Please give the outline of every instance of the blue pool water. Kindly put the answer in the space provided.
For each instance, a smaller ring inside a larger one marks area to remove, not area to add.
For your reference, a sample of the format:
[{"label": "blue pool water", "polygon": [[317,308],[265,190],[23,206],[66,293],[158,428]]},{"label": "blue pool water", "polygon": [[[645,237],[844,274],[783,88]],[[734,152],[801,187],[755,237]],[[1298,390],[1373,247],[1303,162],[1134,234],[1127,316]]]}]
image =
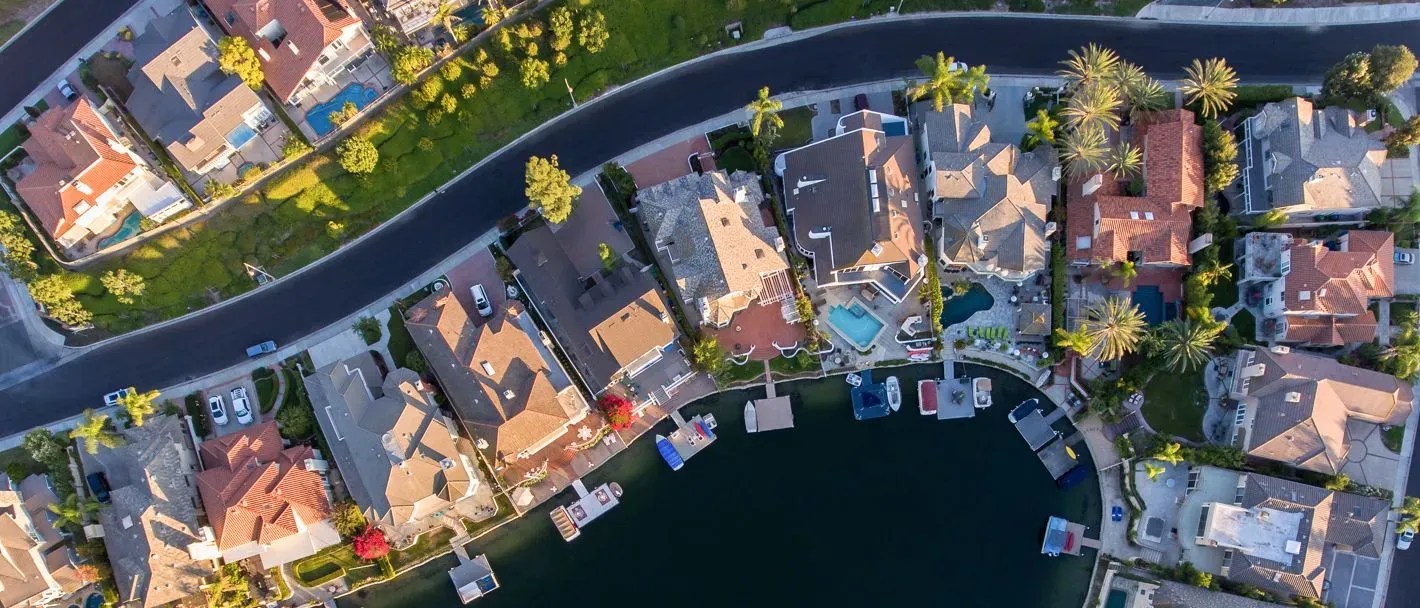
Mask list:
[{"label": "blue pool water", "polygon": [[867,349],[872,345],[874,340],[883,328],[884,324],[863,307],[860,303],[855,302],[849,307],[835,305],[830,308],[828,316],[828,321],[837,331],[850,340],[861,349]]},{"label": "blue pool water", "polygon": [[476,3],[472,3],[459,10],[452,13],[464,22],[471,25],[481,25],[484,23],[483,14],[483,8]]},{"label": "blue pool water", "polygon": [[240,123],[228,133],[225,137],[227,141],[233,148],[238,149],[256,137],[257,132],[245,123]]},{"label": "blue pool water", "polygon": [[942,315],[942,324],[943,328],[967,321],[974,313],[990,309],[994,304],[994,299],[984,286],[978,283],[972,283],[970,289],[964,294],[960,296],[953,296],[953,288],[949,285],[943,286],[943,294],[945,298]]},{"label": "blue pool water", "polygon": [[907,122],[897,121],[892,122],[885,122],[883,125],[883,131],[886,136],[899,136],[906,135]]},{"label": "blue pool water", "polygon": [[125,240],[139,233],[142,215],[136,211],[129,214],[122,222],[117,232],[110,236],[100,240],[98,244],[100,249]]},{"label": "blue pool water", "polygon": [[101,594],[96,593],[88,596],[85,601],[84,606],[86,608],[99,608],[104,604],[104,600]]},{"label": "blue pool water", "polygon": [[1164,304],[1161,292],[1156,285],[1138,286],[1134,291],[1131,298],[1132,302],[1144,315],[1146,322],[1149,326],[1157,326],[1165,321]]},{"label": "blue pool water", "polygon": [[378,97],[378,91],[373,88],[357,83],[348,86],[328,101],[312,107],[306,114],[306,120],[318,136],[324,136],[335,129],[336,125],[332,124],[329,119],[330,114],[341,108],[347,102],[353,102],[358,109],[362,109]]}]

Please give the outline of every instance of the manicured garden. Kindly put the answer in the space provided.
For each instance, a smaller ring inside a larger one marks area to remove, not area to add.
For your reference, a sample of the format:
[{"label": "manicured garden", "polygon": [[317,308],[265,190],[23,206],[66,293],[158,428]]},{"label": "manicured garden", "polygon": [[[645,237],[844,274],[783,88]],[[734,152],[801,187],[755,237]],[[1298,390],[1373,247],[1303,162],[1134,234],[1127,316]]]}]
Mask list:
[{"label": "manicured garden", "polygon": [[1207,395],[1200,369],[1187,373],[1162,372],[1155,374],[1144,390],[1145,402],[1141,411],[1149,426],[1159,433],[1181,437],[1193,441],[1204,442],[1202,423],[1207,404]]},{"label": "manicured garden", "polygon": [[1394,426],[1382,430],[1382,442],[1385,447],[1396,454],[1400,454],[1403,444],[1405,429],[1404,425]]},{"label": "manicured garden", "polygon": [[776,376],[795,376],[801,374],[822,372],[822,366],[817,355],[801,350],[793,357],[776,357],[770,360],[769,365],[772,373]]},{"label": "manicured garden", "polygon": [[760,361],[750,360],[743,365],[727,364],[722,372],[716,375],[716,380],[722,387],[727,386],[758,381],[764,376],[764,367]]},{"label": "manicured garden", "polygon": [[417,564],[433,556],[447,551],[451,548],[449,542],[454,536],[453,531],[445,527],[423,533],[416,542],[407,549],[391,551],[388,557],[392,566],[396,571]]}]

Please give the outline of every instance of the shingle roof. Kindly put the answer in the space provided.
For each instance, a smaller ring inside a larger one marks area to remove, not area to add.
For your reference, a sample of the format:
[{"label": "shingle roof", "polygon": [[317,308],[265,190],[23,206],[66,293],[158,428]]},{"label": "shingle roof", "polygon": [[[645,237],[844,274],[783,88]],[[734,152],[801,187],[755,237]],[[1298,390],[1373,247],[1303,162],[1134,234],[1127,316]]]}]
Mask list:
[{"label": "shingle roof", "polygon": [[1265,105],[1261,112],[1248,121],[1253,139],[1266,141],[1269,157],[1253,159],[1255,163],[1261,163],[1271,190],[1270,197],[1259,189],[1251,198],[1266,208],[1301,206],[1316,209],[1345,209],[1377,207],[1381,204],[1381,188],[1380,165],[1387,159],[1384,144],[1364,131],[1354,113],[1342,107],[1315,108],[1311,101],[1299,97]]},{"label": "shingle roof", "polygon": [[[313,66],[325,47],[340,37],[344,29],[359,22],[344,0],[204,0],[214,16],[226,24],[230,32],[245,38],[255,51],[265,52],[269,59],[261,59],[267,84],[285,101],[297,90],[305,75]],[[286,34],[279,49],[257,33],[274,21],[279,24]],[[228,14],[234,17],[229,23]]]},{"label": "shingle roof", "polygon": [[32,137],[22,145],[36,165],[33,171],[18,181],[17,191],[50,234],[57,238],[72,228],[81,213],[74,208],[82,203],[94,205],[94,201],[137,167],[133,159],[118,149],[117,136],[101,119],[87,99],[82,97],[68,106],[52,108],[40,116],[29,128]]},{"label": "shingle roof", "polygon": [[[1099,173],[1071,180],[1067,213],[1067,253],[1072,260],[1113,262],[1128,260],[1130,253],[1138,253],[1138,263],[1155,263],[1187,266],[1191,261],[1187,251],[1192,226],[1191,211],[1203,205],[1203,169],[1200,127],[1195,124],[1193,112],[1185,110],[1172,110],[1146,114],[1134,122],[1133,143],[1144,151],[1144,196],[1127,196],[1119,182]],[[1088,195],[1083,193],[1085,184],[1097,176],[1103,177],[1100,188]],[[1080,247],[1081,242],[1089,242],[1089,247]]]},{"label": "shingle roof", "polygon": [[310,446],[295,446],[284,450],[275,421],[269,421],[247,429],[203,442],[200,451],[206,469],[198,475],[198,487],[209,519],[214,529],[219,550],[224,551],[254,542],[264,544],[300,533],[310,524],[326,519],[331,512],[321,475],[306,468],[306,461],[315,457]]}]

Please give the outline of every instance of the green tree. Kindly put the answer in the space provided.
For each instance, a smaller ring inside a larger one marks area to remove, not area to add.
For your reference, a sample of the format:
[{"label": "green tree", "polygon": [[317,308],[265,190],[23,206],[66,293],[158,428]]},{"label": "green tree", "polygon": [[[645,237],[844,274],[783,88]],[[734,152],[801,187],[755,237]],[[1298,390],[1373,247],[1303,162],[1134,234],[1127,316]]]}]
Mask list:
[{"label": "green tree", "polygon": [[312,147],[299,137],[293,134],[285,138],[282,145],[281,152],[283,159],[290,159],[307,153],[311,151]]},{"label": "green tree", "polygon": [[147,417],[153,415],[158,410],[155,401],[161,393],[155,389],[145,392],[139,392],[134,388],[130,387],[127,395],[120,397],[118,403],[129,416],[134,426],[139,427],[143,426]]},{"label": "green tree", "polygon": [[1124,286],[1129,286],[1138,275],[1136,263],[1130,260],[1115,262],[1110,271],[1111,275],[1121,280]]},{"label": "green tree", "polygon": [[1326,489],[1334,491],[1345,491],[1350,487],[1352,482],[1348,475],[1339,472],[1338,474],[1328,477],[1324,485]]},{"label": "green tree", "polygon": [[550,68],[546,61],[533,57],[529,57],[522,60],[519,64],[520,75],[522,84],[527,88],[534,89],[544,86],[550,81]]},{"label": "green tree", "polygon": [[353,502],[346,500],[333,506],[331,518],[334,526],[342,538],[348,539],[354,536],[364,529],[367,523],[360,507]]},{"label": "green tree", "polygon": [[1420,115],[1413,115],[1402,125],[1385,137],[1385,144],[1389,150],[1395,151],[1420,144]]},{"label": "green tree", "polygon": [[605,17],[601,11],[597,10],[582,11],[578,26],[578,43],[588,52],[594,54],[599,53],[605,46],[609,38]]},{"label": "green tree", "polygon": [[614,250],[608,244],[603,242],[598,245],[598,255],[604,269],[609,272],[616,268],[619,258]]},{"label": "green tree", "polygon": [[727,353],[714,336],[706,335],[695,342],[693,346],[691,360],[693,367],[697,370],[712,375],[718,375],[726,369],[727,365],[726,359]]},{"label": "green tree", "polygon": [[1417,59],[1406,45],[1376,45],[1369,54],[1370,74],[1371,78],[1370,87],[1373,95],[1380,96],[1388,95],[1398,89],[1413,76],[1417,68]]},{"label": "green tree", "polygon": [[1126,355],[1135,351],[1144,335],[1145,325],[1143,313],[1135,306],[1123,298],[1112,297],[1087,308],[1086,318],[1082,323],[1082,327],[1093,345],[1092,354],[1098,359],[1108,361],[1121,359]]},{"label": "green tree", "polygon": [[463,69],[459,62],[454,59],[443,64],[439,69],[439,74],[442,79],[452,84],[461,77]]},{"label": "green tree", "polygon": [[451,94],[445,93],[440,99],[440,107],[447,113],[452,113],[457,110],[458,104],[457,99]]},{"label": "green tree", "polygon": [[1358,51],[1349,54],[1327,71],[1323,79],[1322,92],[1325,97],[1333,99],[1358,99],[1369,100],[1375,96],[1374,82],[1369,52]]},{"label": "green tree", "polygon": [[336,149],[339,163],[344,170],[353,174],[367,174],[374,171],[379,161],[379,153],[377,148],[367,139],[360,137],[350,137],[341,143]]},{"label": "green tree", "polygon": [[1056,140],[1056,133],[1060,126],[1058,121],[1044,108],[1038,110],[1035,118],[1026,123],[1026,148],[1032,149],[1041,144],[1054,144]]},{"label": "green tree", "polygon": [[1203,61],[1196,59],[1185,69],[1186,77],[1180,81],[1179,90],[1185,95],[1187,103],[1200,105],[1200,115],[1206,118],[1214,118],[1226,111],[1236,97],[1236,88],[1239,80],[1235,71],[1221,58],[1214,57]]},{"label": "green tree", "polygon": [[22,441],[22,446],[25,452],[35,461],[50,469],[57,468],[58,463],[67,463],[66,442],[47,429],[42,428],[32,430],[25,435]]},{"label": "green tree", "polygon": [[471,99],[475,94],[478,88],[472,83],[464,83],[460,89],[460,97],[464,99]]},{"label": "green tree", "polygon": [[260,61],[254,51],[245,39],[234,36],[226,36],[219,40],[217,46],[219,56],[218,61],[219,68],[225,73],[239,76],[245,84],[254,89],[259,89],[265,80]]},{"label": "green tree", "polygon": [[942,112],[946,105],[970,102],[976,91],[985,89],[989,83],[989,77],[986,73],[984,65],[972,67],[964,70],[958,67],[954,57],[948,57],[940,51],[934,56],[922,56],[915,64],[926,78],[923,82],[909,87],[907,92],[910,100],[915,101],[930,97],[935,111]]},{"label": "green tree", "polygon": [[1160,445],[1150,457],[1173,465],[1177,465],[1185,460],[1181,443],[1173,442],[1167,442]]},{"label": "green tree", "polygon": [[407,353],[403,363],[405,367],[417,373],[423,374],[428,372],[428,366],[427,362],[421,353],[417,350],[412,350]]},{"label": "green tree", "polygon": [[1150,481],[1157,481],[1158,477],[1162,475],[1166,470],[1164,467],[1145,461],[1143,466],[1147,476]]},{"label": "green tree", "polygon": [[58,274],[42,276],[27,285],[34,301],[44,307],[47,315],[59,322],[72,327],[84,326],[92,320],[92,315],[75,297],[64,277]]},{"label": "green tree", "polygon": [[432,50],[418,46],[402,46],[392,53],[390,60],[390,74],[399,84],[406,85],[414,83],[422,71],[432,65],[434,58]]},{"label": "green tree", "polygon": [[94,409],[86,409],[83,414],[83,418],[70,433],[70,438],[82,441],[87,452],[91,454],[97,454],[100,446],[112,448],[116,448],[125,444],[123,437],[116,432],[109,423],[109,415],[96,413]]},{"label": "green tree", "polygon": [[35,246],[26,233],[28,228],[17,214],[7,211],[0,210],[0,245],[4,250],[0,255],[0,265],[15,280],[24,283],[34,280],[38,275],[38,266],[32,256]]},{"label": "green tree", "polygon": [[1108,162],[1109,150],[1104,131],[1096,126],[1066,131],[1058,142],[1060,153],[1070,174],[1077,177],[1083,177],[1106,166]]},{"label": "green tree", "polygon": [[525,195],[550,223],[559,224],[565,221],[571,215],[575,201],[582,194],[582,189],[578,186],[571,184],[569,174],[559,167],[557,155],[553,155],[546,159],[534,156],[529,159],[526,166],[525,178],[526,184]]},{"label": "green tree", "polygon": [[1160,110],[1169,104],[1170,99],[1162,84],[1149,76],[1138,65],[1125,61],[1120,61],[1108,79],[1120,92],[1121,97],[1133,116],[1143,112]]},{"label": "green tree", "polygon": [[373,43],[377,50],[388,58],[392,57],[405,45],[399,36],[391,27],[384,25],[378,25],[372,29],[372,37]]},{"label": "green tree", "polygon": [[1214,342],[1225,325],[1199,323],[1189,319],[1175,319],[1164,324],[1160,329],[1160,341],[1166,366],[1177,373],[1186,373],[1205,364],[1212,351]]},{"label": "green tree", "polygon": [[1067,89],[1076,89],[1090,83],[1108,79],[1118,68],[1120,59],[1113,50],[1091,43],[1077,51],[1073,50],[1069,51],[1069,59],[1061,62],[1064,67],[1058,73],[1065,80]]},{"label": "green tree", "polygon": [[48,510],[55,515],[57,524],[62,527],[72,526],[77,527],[82,527],[89,514],[99,511],[101,505],[92,498],[81,500],[77,493],[70,493],[59,503],[47,505]]},{"label": "green tree", "polygon": [[1204,180],[1207,198],[1211,199],[1216,194],[1224,190],[1236,180],[1240,173],[1237,161],[1239,151],[1236,139],[1232,132],[1224,129],[1214,120],[1208,120],[1204,122],[1202,131],[1205,173]]},{"label": "green tree", "polygon": [[1382,355],[1382,360],[1386,365],[1386,371],[1404,380],[1410,381],[1415,379],[1420,371],[1420,337],[1414,327],[1407,327],[1394,339],[1393,343],[1384,349]]},{"label": "green tree", "polygon": [[142,276],[121,268],[116,270],[106,271],[100,278],[101,283],[108,292],[113,295],[118,302],[131,305],[135,302],[134,297],[140,297],[144,294],[146,287],[145,282]]},{"label": "green tree", "polygon": [[208,201],[214,201],[231,197],[236,194],[236,188],[232,185],[210,177],[204,185],[204,195]]},{"label": "green tree", "polygon": [[1286,213],[1279,209],[1272,209],[1253,217],[1251,221],[1252,228],[1260,230],[1283,224],[1287,218]]},{"label": "green tree", "polygon": [[1141,177],[1143,170],[1143,159],[1142,152],[1139,148],[1128,142],[1122,142],[1110,148],[1107,155],[1106,168],[1116,179],[1126,180]]},{"label": "green tree", "polygon": [[1070,331],[1057,327],[1054,332],[1056,346],[1064,349],[1073,351],[1082,356],[1088,356],[1094,349],[1094,343],[1083,327]]},{"label": "green tree", "polygon": [[208,601],[210,608],[253,608],[258,604],[250,597],[250,590],[251,584],[239,563],[229,563],[222,566],[218,574],[218,579],[216,583],[207,588]]},{"label": "green tree", "polygon": [[1105,132],[1117,129],[1120,124],[1119,110],[1122,104],[1118,89],[1104,82],[1094,82],[1078,88],[1071,96],[1060,113],[1068,128],[1076,130],[1095,129]]},{"label": "green tree", "polygon": [[548,19],[551,38],[550,46],[556,51],[562,51],[566,49],[572,44],[574,35],[574,21],[572,9],[564,5],[552,9]]},{"label": "green tree", "polygon": [[748,104],[746,108],[751,114],[750,130],[752,135],[757,138],[772,142],[777,136],[779,129],[783,127],[785,121],[777,114],[783,107],[782,102],[772,98],[767,85],[758,91],[757,98]]}]

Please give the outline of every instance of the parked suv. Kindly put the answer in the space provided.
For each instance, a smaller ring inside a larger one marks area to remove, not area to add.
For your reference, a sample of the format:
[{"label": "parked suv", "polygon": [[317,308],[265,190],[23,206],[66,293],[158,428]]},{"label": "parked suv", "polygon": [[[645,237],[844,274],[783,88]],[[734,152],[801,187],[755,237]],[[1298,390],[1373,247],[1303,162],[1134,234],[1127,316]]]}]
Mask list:
[{"label": "parked suv", "polygon": [[228,421],[223,401],[222,395],[210,395],[208,401],[209,411],[214,422],[219,425],[225,425]]},{"label": "parked suv", "polygon": [[238,422],[242,424],[250,424],[253,420],[253,415],[249,405],[247,393],[244,387],[238,387],[231,390],[232,408]]},{"label": "parked suv", "polygon": [[486,318],[493,316],[493,308],[485,290],[481,284],[474,284],[471,288],[471,292],[476,309],[481,316]]}]

